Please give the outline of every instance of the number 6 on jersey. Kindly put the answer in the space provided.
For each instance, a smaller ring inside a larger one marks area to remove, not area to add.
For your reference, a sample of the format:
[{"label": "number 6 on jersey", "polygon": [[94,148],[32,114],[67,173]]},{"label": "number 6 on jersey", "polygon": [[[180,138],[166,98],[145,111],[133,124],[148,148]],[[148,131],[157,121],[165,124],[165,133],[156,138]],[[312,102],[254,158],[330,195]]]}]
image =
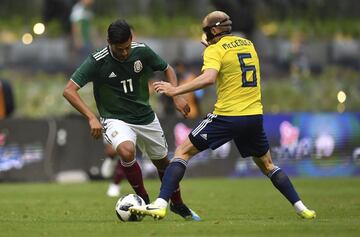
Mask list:
[{"label": "number 6 on jersey", "polygon": [[[239,61],[242,72],[242,87],[255,87],[257,86],[256,67],[253,65],[246,65],[244,61],[244,59],[249,58],[251,58],[251,54],[249,53],[239,53],[238,56]],[[252,81],[248,81],[247,78],[247,72],[252,72]]]}]

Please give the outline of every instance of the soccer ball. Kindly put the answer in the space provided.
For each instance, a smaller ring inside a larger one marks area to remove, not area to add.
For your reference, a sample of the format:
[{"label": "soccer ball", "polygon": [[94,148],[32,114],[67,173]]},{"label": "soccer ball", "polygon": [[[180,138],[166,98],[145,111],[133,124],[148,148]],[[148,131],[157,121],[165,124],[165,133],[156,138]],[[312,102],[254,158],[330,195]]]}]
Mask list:
[{"label": "soccer ball", "polygon": [[129,208],[135,205],[137,206],[141,205],[139,206],[145,205],[145,203],[143,199],[139,196],[135,194],[127,194],[129,195],[122,196],[117,202],[115,208],[116,214],[119,219],[124,222],[133,221],[141,221],[143,218],[143,216],[137,215],[130,213]]}]

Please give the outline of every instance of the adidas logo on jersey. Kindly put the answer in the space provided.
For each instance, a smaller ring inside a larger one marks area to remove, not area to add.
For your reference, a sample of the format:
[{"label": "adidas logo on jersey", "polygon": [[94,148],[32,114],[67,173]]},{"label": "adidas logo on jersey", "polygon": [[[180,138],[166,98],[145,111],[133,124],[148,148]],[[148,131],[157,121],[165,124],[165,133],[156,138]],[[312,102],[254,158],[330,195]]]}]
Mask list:
[{"label": "adidas logo on jersey", "polygon": [[205,140],[207,140],[207,134],[200,134],[201,137]]},{"label": "adidas logo on jersey", "polygon": [[110,78],[114,78],[118,76],[113,72],[110,72],[112,73],[107,77]]}]

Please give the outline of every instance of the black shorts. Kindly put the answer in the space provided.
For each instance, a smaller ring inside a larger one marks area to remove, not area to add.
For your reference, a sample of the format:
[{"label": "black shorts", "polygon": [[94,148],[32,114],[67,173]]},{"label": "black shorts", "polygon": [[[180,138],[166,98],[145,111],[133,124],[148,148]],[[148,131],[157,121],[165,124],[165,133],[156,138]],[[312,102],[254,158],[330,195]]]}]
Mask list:
[{"label": "black shorts", "polygon": [[247,157],[251,156],[256,157],[260,157],[266,154],[269,149],[269,146],[267,138],[263,128],[263,115],[233,116],[222,116],[209,113],[191,132],[189,135],[190,140],[196,148],[200,151],[210,148],[214,150],[229,141],[234,140],[235,143],[242,157]]}]

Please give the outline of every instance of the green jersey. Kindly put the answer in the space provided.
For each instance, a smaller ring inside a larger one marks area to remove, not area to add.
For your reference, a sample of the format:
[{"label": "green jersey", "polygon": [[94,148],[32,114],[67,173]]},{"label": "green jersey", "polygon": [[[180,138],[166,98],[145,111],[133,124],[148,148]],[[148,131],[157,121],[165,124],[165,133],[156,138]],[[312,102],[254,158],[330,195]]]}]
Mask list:
[{"label": "green jersey", "polygon": [[154,120],[155,115],[149,103],[149,94],[148,81],[153,75],[153,71],[164,71],[169,65],[146,45],[142,43],[131,42],[131,50],[127,59],[123,61],[119,61],[113,57],[108,46],[88,56],[84,63],[75,71],[70,79],[81,88],[89,82],[93,82],[93,90],[94,96],[99,113],[102,118],[109,118],[118,119],[131,124],[149,124]]}]

